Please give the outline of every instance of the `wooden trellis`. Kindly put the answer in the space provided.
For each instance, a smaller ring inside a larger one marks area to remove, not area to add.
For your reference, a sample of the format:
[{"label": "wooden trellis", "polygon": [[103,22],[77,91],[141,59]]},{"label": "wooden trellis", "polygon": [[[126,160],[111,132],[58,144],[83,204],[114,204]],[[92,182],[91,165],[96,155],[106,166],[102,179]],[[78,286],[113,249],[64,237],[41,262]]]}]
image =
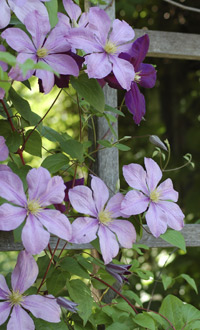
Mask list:
[{"label": "wooden trellis", "polygon": [[[177,59],[200,60],[200,35],[180,33],[143,30],[136,30],[136,38],[141,36],[147,33],[150,38],[150,48],[148,54],[149,57],[153,57]],[[104,149],[98,153],[95,165],[95,172],[108,186],[114,192],[119,176],[118,148]],[[187,247],[200,247],[200,224],[186,224],[182,231]],[[12,232],[0,232],[0,251],[17,251],[23,249],[22,243],[14,243]],[[144,231],[143,237],[139,243],[145,244],[150,247],[168,247],[172,246],[160,238],[156,238]],[[98,117],[96,121],[97,138],[98,140],[102,139],[109,128],[104,117]],[[117,105],[117,91],[106,86],[104,89],[106,102],[109,106],[116,107]],[[90,244],[79,245],[75,244],[67,244],[65,249],[80,249],[93,248]],[[115,7],[114,1],[110,7],[109,7],[107,11],[112,19],[114,19]],[[50,244],[53,249],[56,245],[57,241],[57,237],[51,237]],[[65,243],[66,242],[61,240],[58,249],[62,249]],[[115,124],[114,128],[117,133],[117,124]],[[112,135],[110,134],[106,136],[107,140]],[[107,0],[108,3],[111,2]]]}]

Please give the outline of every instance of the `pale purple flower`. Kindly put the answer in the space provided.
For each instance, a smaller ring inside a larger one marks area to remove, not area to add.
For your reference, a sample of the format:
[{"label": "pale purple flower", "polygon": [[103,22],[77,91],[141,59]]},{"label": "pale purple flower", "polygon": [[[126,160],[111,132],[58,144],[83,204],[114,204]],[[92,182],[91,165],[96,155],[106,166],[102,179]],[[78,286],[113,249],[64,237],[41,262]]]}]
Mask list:
[{"label": "pale purple flower", "polygon": [[166,231],[168,226],[176,230],[181,230],[184,225],[183,218],[184,220],[184,215],[179,206],[175,203],[178,199],[178,192],[173,189],[173,185],[171,179],[167,179],[159,185],[158,184],[162,177],[162,172],[161,170],[155,161],[149,158],[145,158],[144,163],[145,161],[146,172],[141,165],[135,164],[131,164],[123,166],[123,174],[126,181],[134,190],[129,191],[122,202],[121,211],[127,215],[135,215],[140,214],[146,211],[145,216],[149,229],[156,238]]},{"label": "pale purple flower", "polygon": [[88,13],[84,12],[85,13],[82,13],[81,8],[71,0],[63,0],[63,4],[66,11],[71,20],[71,23],[72,27],[85,27],[88,23]]},{"label": "pale purple flower", "polygon": [[9,154],[9,151],[7,146],[5,142],[5,140],[3,136],[0,136],[0,161],[3,161],[7,159]]},{"label": "pale purple flower", "polygon": [[0,206],[0,230],[7,231],[13,230],[22,224],[26,218],[26,222],[22,230],[22,241],[26,250],[32,254],[39,254],[48,244],[51,233],[65,240],[70,240],[72,233],[71,225],[67,217],[56,210],[47,208],[49,205],[62,202],[64,198],[64,194],[65,186],[62,178],[58,176],[51,177],[49,171],[41,167],[37,169],[31,169],[27,175],[28,191],[29,198],[27,199],[24,191],[22,182],[18,176],[11,171],[2,169],[0,177],[0,196],[12,203],[13,205],[6,203]]},{"label": "pale purple flower", "polygon": [[119,208],[124,197],[121,193],[117,193],[108,202],[109,196],[109,192],[104,182],[99,178],[92,176],[91,185],[92,190],[85,186],[77,186],[69,190],[69,196],[70,202],[76,211],[86,214],[88,216],[77,218],[72,224],[72,237],[71,242],[79,244],[83,243],[87,243],[95,240],[98,234],[101,251],[105,264],[111,262],[113,257],[117,256],[119,249],[119,243],[122,247],[131,248],[136,238],[136,233],[133,225],[129,221],[121,219],[116,219],[119,217],[124,217]]},{"label": "pale purple flower", "polygon": [[123,88],[129,90],[131,86],[131,83],[134,79],[135,72],[132,64],[118,56],[121,52],[125,52],[129,50],[130,46],[128,43],[134,38],[134,30],[126,22],[115,19],[112,24],[109,17],[105,11],[97,7],[94,7],[89,10],[88,19],[89,23],[87,28],[77,28],[70,30],[67,36],[67,40],[71,43],[72,47],[83,50],[87,53],[85,57],[85,62],[87,65],[87,71],[89,78],[95,78],[100,79],[105,77],[112,71],[113,71],[118,81]]},{"label": "pale purple flower", "polygon": [[69,311],[73,313],[77,313],[77,308],[75,308],[79,305],[78,304],[67,299],[63,297],[58,297],[56,300],[58,304]]},{"label": "pale purple flower", "polygon": [[[130,49],[126,53],[122,53],[118,56],[130,62],[133,66],[135,71],[135,76],[131,84],[131,89],[125,93],[125,101],[126,105],[129,110],[133,115],[133,119],[138,125],[144,116],[146,111],[145,100],[144,95],[139,91],[138,84],[145,88],[150,88],[154,87],[156,80],[156,71],[154,67],[150,64],[142,63],[146,55],[149,48],[149,37],[147,34],[135,40]],[[111,87],[119,89],[122,88],[118,82],[114,74],[106,76],[105,80]]]},{"label": "pale purple flower", "polygon": [[0,274],[0,300],[2,300],[0,303],[0,326],[4,323],[10,315],[10,318],[7,325],[7,330],[34,330],[35,328],[33,320],[27,312],[28,309],[36,318],[40,318],[46,321],[54,323],[60,322],[60,318],[61,310],[55,299],[52,295],[45,296],[37,295],[28,295],[24,294],[27,289],[32,286],[36,279],[38,274],[38,267],[36,262],[32,256],[25,251],[19,253],[16,265],[11,276],[11,281],[12,289],[10,290],[7,285],[4,276]]},{"label": "pale purple flower", "polygon": [[108,265],[107,263],[105,270],[109,273],[122,285],[123,281],[128,282],[128,279],[123,275],[128,275],[133,274],[128,270],[130,269],[132,265],[125,265],[109,263]]},{"label": "pale purple flower", "polygon": [[[70,55],[63,54],[71,49],[71,47],[58,32],[58,28],[51,29],[49,19],[44,16],[41,16],[39,12],[34,11],[25,17],[24,23],[28,31],[32,37],[32,41],[25,32],[18,28],[8,28],[2,33],[2,37],[5,38],[10,47],[14,49],[19,53],[16,60],[20,63],[24,63],[28,59],[32,59],[35,63],[39,62],[43,62],[48,64],[56,71],[61,74],[78,76],[79,72],[79,68],[75,60]],[[45,93],[48,93],[54,85],[55,81],[54,73],[49,71],[39,69],[35,70],[29,70],[25,78],[23,77],[19,67],[11,69],[9,74],[12,79],[19,80],[26,80],[34,74],[40,79],[42,80],[43,89]]]},{"label": "pale purple flower", "polygon": [[[0,61],[0,65],[3,71],[7,71],[8,67],[7,63],[6,63],[2,61]],[[0,99],[3,99],[5,94],[5,90],[2,88],[0,88]],[[6,50],[4,46],[2,45],[0,45],[0,50],[1,52],[5,52]]]},{"label": "pale purple flower", "polygon": [[[34,10],[38,10],[40,13],[40,15],[48,17],[48,13],[46,7],[38,0],[0,0],[0,9],[1,7],[0,14],[0,29],[4,28],[9,24],[11,16],[11,12],[12,10],[19,19],[21,21],[24,23],[24,20],[27,14]],[[48,1],[50,0],[45,0]]]}]

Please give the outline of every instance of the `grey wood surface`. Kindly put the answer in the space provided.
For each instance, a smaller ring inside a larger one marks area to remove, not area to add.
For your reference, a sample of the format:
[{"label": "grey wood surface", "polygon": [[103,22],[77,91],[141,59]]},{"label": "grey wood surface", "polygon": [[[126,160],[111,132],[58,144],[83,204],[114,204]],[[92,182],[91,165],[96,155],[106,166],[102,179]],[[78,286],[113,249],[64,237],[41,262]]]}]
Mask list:
[{"label": "grey wood surface", "polygon": [[200,60],[200,35],[195,34],[171,32],[144,30],[135,29],[136,37],[137,38],[147,33],[150,38],[150,46],[149,51],[147,56],[163,58],[184,59],[196,60]]},{"label": "grey wood surface", "polygon": [[[187,224],[183,229],[181,232],[183,235],[185,239],[186,245],[188,247],[200,247],[200,224]],[[12,237],[9,236],[10,232],[1,232],[0,239],[0,251],[17,251],[23,249],[23,248],[22,244],[18,243],[14,243]],[[156,238],[149,234],[144,230],[143,237],[138,243],[144,244],[150,247],[172,247],[172,245],[166,242],[160,238]],[[73,249],[77,250],[88,249],[92,249],[93,247],[89,244],[80,244],[82,245],[68,243],[68,245],[64,248],[68,250]],[[57,241],[57,237],[51,237],[50,242],[51,248],[53,249],[56,245]],[[58,249],[62,249],[62,248],[65,243],[65,241],[61,240]],[[145,224],[144,228],[148,230],[148,228]]]}]

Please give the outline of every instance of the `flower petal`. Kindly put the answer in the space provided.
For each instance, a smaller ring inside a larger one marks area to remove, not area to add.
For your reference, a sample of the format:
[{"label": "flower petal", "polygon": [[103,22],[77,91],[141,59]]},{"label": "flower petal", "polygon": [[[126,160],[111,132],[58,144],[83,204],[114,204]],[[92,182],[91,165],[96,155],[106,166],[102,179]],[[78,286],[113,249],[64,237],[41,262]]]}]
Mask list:
[{"label": "flower petal", "polygon": [[140,192],[135,190],[131,190],[125,195],[124,199],[121,204],[121,212],[128,215],[135,215],[143,213],[147,208],[149,203],[149,198],[144,195],[144,194]]},{"label": "flower petal", "polygon": [[159,198],[159,200],[170,200],[174,202],[177,202],[178,198],[178,192],[173,189],[173,185],[172,180],[168,178],[168,179],[163,182],[157,187],[157,191],[160,195]]},{"label": "flower petal", "polygon": [[79,75],[79,68],[76,62],[71,56],[63,54],[51,54],[45,57],[45,62],[51,66],[54,70],[61,74],[63,74],[77,76]]},{"label": "flower petal", "polygon": [[97,235],[96,234],[98,229],[99,223],[98,225],[98,220],[96,219],[85,217],[78,217],[72,224],[72,239],[69,241],[77,244],[88,243],[96,239]]},{"label": "flower petal", "polygon": [[37,318],[39,318],[49,322],[56,323],[60,322],[60,317],[61,311],[59,306],[56,301],[56,300],[57,299],[50,295],[43,297],[45,296],[37,295],[33,295],[29,296],[24,297],[24,303],[23,301],[22,306],[30,311]]},{"label": "flower petal", "polygon": [[[61,28],[58,28],[56,24],[56,28],[53,29],[48,36],[48,37],[44,44],[44,48],[48,50],[48,53],[52,54],[53,53],[63,53],[69,51],[70,51],[71,47],[70,45],[64,37],[62,32]],[[62,14],[63,16],[60,17],[66,16]],[[63,27],[66,29],[66,26]]]},{"label": "flower petal", "polygon": [[154,67],[150,64],[143,63],[139,66],[139,70],[138,68],[140,78],[139,83],[142,87],[146,88],[150,88],[154,87],[154,86],[156,82],[156,71]]},{"label": "flower petal", "polygon": [[85,56],[85,61],[87,65],[87,71],[89,78],[95,78],[99,79],[103,78],[109,74],[111,72],[112,68],[112,64],[110,63],[108,55],[104,52],[102,53],[96,53]]},{"label": "flower petal", "polygon": [[39,213],[38,218],[42,224],[46,227],[49,232],[67,241],[71,240],[72,233],[72,229],[71,224],[66,216],[56,210],[46,209]]},{"label": "flower petal", "polygon": [[123,247],[128,248],[132,248],[133,243],[136,241],[136,232],[134,227],[131,222],[130,222],[126,220],[115,220],[108,224],[108,227],[117,235],[119,243]]},{"label": "flower petal", "polygon": [[102,44],[105,45],[107,38],[111,25],[111,20],[107,13],[104,10],[97,7],[92,7],[94,8],[90,8],[88,16],[89,23],[89,27],[94,34],[98,36]]},{"label": "flower petal", "polygon": [[126,181],[129,185],[132,188],[140,190],[146,194],[148,194],[148,191],[146,183],[146,172],[141,165],[132,163],[131,164],[123,166],[123,175]]},{"label": "flower petal", "polygon": [[63,202],[65,195],[65,187],[63,179],[59,176],[54,176],[54,177],[50,179],[43,194],[39,196],[39,198],[40,202],[43,207],[46,206],[56,203],[56,204],[59,203]]},{"label": "flower petal", "polygon": [[69,190],[69,196],[70,202],[75,210],[78,212],[96,217],[98,216],[98,214],[94,200],[92,194],[92,190],[89,188],[85,186],[75,186],[74,188]]},{"label": "flower petal", "polygon": [[134,68],[132,64],[125,60],[121,58],[114,56],[110,55],[110,60],[113,64],[113,72],[120,85],[125,89],[128,90],[130,90],[131,86],[131,82],[134,80],[135,74]]},{"label": "flower petal", "polygon": [[125,95],[125,102],[128,109],[133,115],[133,120],[134,120],[136,124],[140,124],[141,121],[144,116],[146,111],[145,100],[144,96],[140,91],[136,83],[132,81],[131,88]]},{"label": "flower petal", "polygon": [[65,9],[67,13],[71,19],[72,20],[73,20],[77,21],[79,17],[81,14],[81,8],[71,0],[63,0],[63,4]]},{"label": "flower petal", "polygon": [[143,62],[145,58],[149,48],[149,37],[146,33],[145,35],[141,37],[136,39],[132,45],[132,46],[129,52],[132,58],[131,61],[132,62],[134,66],[136,71],[138,71],[138,69],[139,65]]},{"label": "flower petal", "polygon": [[1,171],[0,182],[0,196],[15,204],[22,206],[26,206],[26,198],[23,187],[23,184],[20,178],[14,173],[10,171]]},{"label": "flower petal", "polygon": [[159,206],[158,208],[156,203],[151,203],[147,212],[145,216],[147,223],[148,226],[153,236],[158,237],[162,234],[167,230],[167,218],[166,213],[162,211],[160,207]]},{"label": "flower petal", "polygon": [[100,224],[98,232],[100,247],[103,259],[105,264],[107,264],[112,261],[113,258],[118,254],[119,250],[119,246],[117,240],[115,236],[106,226]]},{"label": "flower petal", "polygon": [[29,199],[32,200],[38,200],[41,195],[43,195],[46,190],[48,183],[51,179],[51,178],[50,174],[48,170],[42,167],[40,167],[37,169],[35,168],[30,170],[27,175],[26,179],[28,184],[28,189]]},{"label": "flower petal", "polygon": [[32,254],[38,254],[44,249],[45,249],[49,242],[50,236],[50,234],[44,229],[42,225],[36,217],[31,214],[29,214],[25,225],[22,231],[22,241],[24,246],[27,251],[28,252]]},{"label": "flower petal", "polygon": [[113,22],[112,31],[110,34],[109,40],[113,42],[114,44],[119,45],[124,44],[134,39],[135,33],[131,26],[126,22],[124,21],[120,21],[119,19],[115,19]]},{"label": "flower petal", "polygon": [[7,159],[9,154],[9,151],[7,145],[5,144],[5,140],[3,136],[0,136],[0,161],[3,161]]},{"label": "flower petal", "polygon": [[0,0],[0,9],[1,7],[0,16],[0,29],[2,29],[6,27],[9,23],[10,22],[11,12],[9,7],[6,1],[4,0]]},{"label": "flower petal", "polygon": [[0,299],[7,299],[8,295],[11,293],[8,287],[5,279],[3,275],[0,274]]},{"label": "flower petal", "polygon": [[19,305],[15,305],[13,308],[12,312],[11,317],[7,325],[7,330],[35,330],[35,326],[33,321],[32,319],[25,310],[22,309]]},{"label": "flower petal", "polygon": [[166,201],[159,201],[158,205],[165,213],[167,219],[167,223],[169,227],[173,228],[175,230],[182,230],[182,229],[184,225],[183,218],[184,220],[184,215],[182,211],[179,206],[175,203]]},{"label": "flower petal", "polygon": [[2,38],[6,39],[6,41],[10,47],[19,52],[32,53],[36,52],[35,51],[35,48],[33,44],[27,34],[22,30],[18,28],[9,28],[5,30],[1,35]]},{"label": "flower petal", "polygon": [[146,158],[145,156],[144,161],[147,173],[147,177],[146,178],[147,184],[150,190],[150,191],[154,190],[157,186],[162,177],[162,172],[160,168],[156,162],[152,159],[150,158]]},{"label": "flower petal", "polygon": [[0,302],[0,325],[2,325],[7,319],[10,313],[11,309],[10,303],[8,302]]},{"label": "flower petal", "polygon": [[25,219],[27,213],[26,209],[14,206],[7,203],[4,203],[4,204],[0,206],[0,230],[4,231],[8,231],[13,230],[20,226],[21,224]]},{"label": "flower petal", "polygon": [[20,252],[18,256],[16,265],[12,273],[11,278],[12,287],[14,291],[19,291],[20,293],[24,293],[28,288],[32,286],[32,285],[35,281],[38,275],[39,270],[37,264],[35,260],[32,256],[31,254],[24,250]]},{"label": "flower petal", "polygon": [[90,30],[83,28],[73,28],[75,29],[71,29],[67,34],[66,38],[67,42],[69,42],[73,48],[81,49],[88,53],[103,51],[101,50],[103,49],[99,42],[96,40],[94,35]]},{"label": "flower petal", "polygon": [[43,89],[45,94],[48,94],[51,90],[53,87],[55,83],[55,78],[53,73],[52,72],[43,70],[37,69],[35,74],[40,80],[41,78]]},{"label": "flower petal", "polygon": [[107,187],[103,181],[99,178],[95,176],[91,175],[92,178],[91,183],[91,187],[93,191],[93,195],[94,201],[96,205],[97,211],[100,212],[104,207],[109,197],[109,192]]},{"label": "flower petal", "polygon": [[105,210],[107,210],[112,213],[111,214],[112,218],[116,218],[120,216],[122,216],[122,214],[120,210],[121,208],[121,204],[124,198],[124,195],[120,193],[115,194],[113,197],[112,196],[108,202],[106,207]]}]

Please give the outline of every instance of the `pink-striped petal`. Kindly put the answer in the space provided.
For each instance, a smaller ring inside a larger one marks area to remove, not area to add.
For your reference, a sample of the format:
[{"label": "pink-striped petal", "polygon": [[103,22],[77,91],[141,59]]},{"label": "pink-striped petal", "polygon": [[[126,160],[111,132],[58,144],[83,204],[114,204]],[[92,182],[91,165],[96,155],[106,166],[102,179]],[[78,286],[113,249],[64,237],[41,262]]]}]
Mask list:
[{"label": "pink-striped petal", "polygon": [[42,224],[46,227],[49,232],[67,241],[71,240],[72,234],[72,229],[71,224],[66,216],[59,212],[60,211],[50,209],[46,209],[39,213],[38,218]]},{"label": "pink-striped petal", "polygon": [[162,234],[167,230],[167,217],[165,212],[159,207],[158,208],[156,203],[151,203],[147,212],[145,216],[147,223],[148,226],[153,236],[158,237]]},{"label": "pink-striped petal", "polygon": [[29,253],[35,255],[35,254],[39,254],[44,249],[45,249],[49,242],[50,236],[50,234],[45,230],[40,222],[36,217],[31,214],[29,214],[25,225],[22,231],[22,241],[25,248]]},{"label": "pink-striped petal", "polygon": [[135,215],[143,213],[147,209],[149,202],[149,198],[144,195],[144,194],[140,192],[135,190],[131,190],[125,195],[124,199],[121,204],[121,212],[128,215]]},{"label": "pink-striped petal", "polygon": [[24,250],[19,253],[16,265],[12,273],[11,279],[12,287],[14,291],[19,291],[21,294],[25,292],[28,288],[32,286],[32,285],[35,281],[38,275],[38,268],[37,264],[35,260],[32,256],[31,254]]},{"label": "pink-striped petal", "polygon": [[98,232],[100,247],[103,259],[105,264],[107,264],[111,262],[113,258],[117,255],[119,251],[119,246],[116,237],[107,226],[103,225],[100,225],[99,228]]},{"label": "pink-striped petal", "polygon": [[1,299],[3,300],[7,299],[9,294],[11,293],[8,287],[5,279],[3,275],[0,274],[0,301]]},{"label": "pink-striped petal", "polygon": [[141,191],[145,194],[148,195],[148,191],[146,181],[146,172],[141,165],[140,165],[132,163],[131,164],[123,166],[123,175],[126,181],[129,185],[131,187],[135,189],[137,189]]},{"label": "pink-striped petal", "polygon": [[8,231],[13,230],[20,226],[23,221],[25,220],[27,212],[25,208],[18,207],[11,205],[7,203],[4,203],[4,204],[0,206],[0,230],[4,231]]},{"label": "pink-striped petal", "polygon": [[147,184],[150,190],[150,191],[154,190],[157,186],[162,177],[162,172],[160,168],[156,162],[153,159],[149,158],[145,158],[144,161],[147,173],[147,177],[146,178]]},{"label": "pink-striped petal", "polygon": [[92,194],[92,190],[85,186],[75,186],[74,188],[69,190],[69,196],[70,202],[75,210],[79,212],[84,214],[89,215],[96,217],[98,216],[98,214],[94,200]]},{"label": "pink-striped petal", "polygon": [[45,296],[46,297],[39,295],[32,295],[24,298],[22,305],[25,309],[27,309],[37,318],[39,318],[52,323],[56,323],[60,322],[60,317],[61,311],[59,306],[57,303],[55,298],[51,295]]},{"label": "pink-striped petal", "polygon": [[93,191],[93,195],[94,201],[96,205],[97,211],[100,212],[104,207],[109,197],[109,192],[107,187],[103,181],[99,178],[95,176],[92,175],[91,186],[91,187]]},{"label": "pink-striped petal", "polygon": [[136,232],[134,227],[131,222],[130,222],[126,220],[115,220],[108,224],[108,226],[117,236],[119,242],[122,247],[127,248],[132,248],[133,243],[136,241]]},{"label": "pink-striped petal", "polygon": [[96,236],[99,224],[98,225],[98,220],[96,219],[85,217],[78,217],[72,224],[72,238],[70,242],[80,244],[84,243],[88,243],[96,239],[97,236]]},{"label": "pink-striped petal", "polygon": [[8,302],[0,302],[0,325],[2,325],[7,319],[10,313],[11,309],[10,303]]},{"label": "pink-striped petal", "polygon": [[14,173],[9,171],[1,171],[0,182],[0,196],[17,205],[24,206],[26,205],[26,198],[23,187],[23,184],[19,177]]},{"label": "pink-striped petal", "polygon": [[100,79],[106,77],[112,70],[112,64],[110,63],[108,55],[104,52],[100,52],[102,53],[96,53],[85,56],[85,61],[87,65],[87,71],[89,78],[95,78]]},{"label": "pink-striped petal", "polygon": [[27,312],[18,305],[15,305],[13,308],[12,312],[11,317],[7,325],[7,330],[35,330],[35,326],[33,321],[31,317],[29,316]]},{"label": "pink-striped petal", "polygon": [[168,179],[163,182],[157,187],[157,191],[159,194],[159,200],[170,200],[174,202],[177,202],[178,198],[178,192],[173,189],[173,185],[172,180],[168,178]]}]

